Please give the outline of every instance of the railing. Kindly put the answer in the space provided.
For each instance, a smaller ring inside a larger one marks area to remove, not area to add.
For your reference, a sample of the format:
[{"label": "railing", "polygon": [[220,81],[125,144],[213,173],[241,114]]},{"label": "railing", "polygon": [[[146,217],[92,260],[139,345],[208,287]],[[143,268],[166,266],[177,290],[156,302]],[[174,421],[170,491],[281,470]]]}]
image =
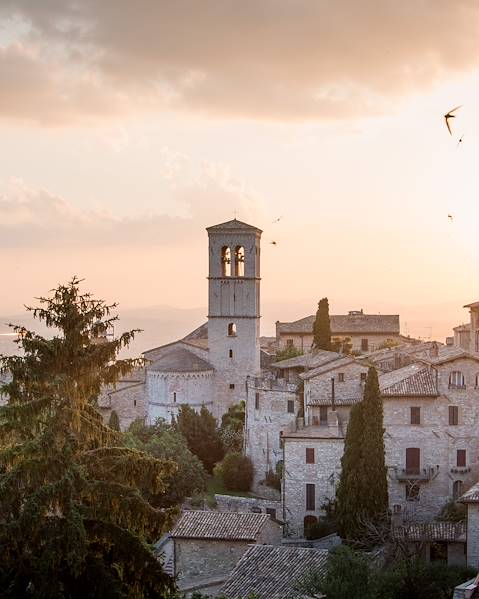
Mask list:
[{"label": "railing", "polygon": [[471,472],[471,467],[451,467],[450,470],[451,473],[458,474],[465,474]]},{"label": "railing", "polygon": [[427,482],[431,480],[436,477],[440,466],[430,466],[425,468],[403,468],[405,469],[394,468],[397,481],[419,481]]}]

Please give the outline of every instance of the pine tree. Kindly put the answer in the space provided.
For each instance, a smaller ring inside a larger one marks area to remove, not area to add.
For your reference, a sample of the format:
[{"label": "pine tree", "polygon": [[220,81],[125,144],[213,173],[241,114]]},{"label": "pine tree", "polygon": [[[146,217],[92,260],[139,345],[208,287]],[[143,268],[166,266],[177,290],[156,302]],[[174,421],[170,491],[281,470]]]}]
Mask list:
[{"label": "pine tree", "polygon": [[112,429],[119,432],[120,430],[120,423],[118,415],[116,411],[112,409],[110,416],[108,426]]},{"label": "pine tree", "polygon": [[331,351],[331,332],[329,312],[329,304],[327,298],[322,298],[319,302],[315,320],[313,327],[313,348],[316,349]]},{"label": "pine tree", "polygon": [[383,523],[387,517],[388,503],[387,474],[384,445],[383,410],[376,368],[370,367],[368,373],[363,399],[352,408],[346,436],[344,453],[341,461],[342,471],[336,495],[337,503],[335,515],[340,535],[344,538],[352,540],[361,538],[366,522]]},{"label": "pine tree", "polygon": [[51,297],[39,298],[39,308],[26,308],[53,330],[53,338],[47,339],[23,327],[14,327],[24,354],[1,359],[2,370],[10,373],[13,380],[4,388],[9,402],[0,409],[0,586],[4,597],[104,597],[169,597],[174,591],[174,582],[164,572],[146,544],[157,539],[171,522],[173,511],[153,508],[137,490],[144,487],[158,493],[166,490],[165,479],[171,476],[175,467],[171,462],[158,460],[139,451],[121,446],[121,435],[104,424],[95,402],[102,386],[111,384],[137,364],[136,360],[116,360],[119,351],[130,342],[136,331],[127,332],[112,340],[94,341],[116,320],[110,315],[114,307],[79,291],[79,279],[74,278],[69,284],[58,286]]}]

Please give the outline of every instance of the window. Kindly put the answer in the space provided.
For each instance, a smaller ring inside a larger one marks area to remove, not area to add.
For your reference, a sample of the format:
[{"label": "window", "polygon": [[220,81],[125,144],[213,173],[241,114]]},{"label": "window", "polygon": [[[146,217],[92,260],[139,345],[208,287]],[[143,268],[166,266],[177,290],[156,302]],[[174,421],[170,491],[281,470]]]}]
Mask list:
[{"label": "window", "polygon": [[411,407],[410,410],[410,424],[413,425],[420,425],[421,421],[420,416],[420,407]]},{"label": "window", "polygon": [[260,396],[259,392],[256,392],[255,395],[255,409],[258,410],[260,406]]},{"label": "window", "polygon": [[449,380],[449,388],[465,388],[465,380],[463,375],[461,371],[453,371],[450,373]]},{"label": "window", "polygon": [[406,448],[406,474],[414,475],[418,475],[420,470],[420,448]]},{"label": "window", "polygon": [[344,373],[338,373],[338,382],[344,382]]},{"label": "window", "polygon": [[234,390],[235,389],[235,385],[234,383],[230,383],[229,386],[230,390]]},{"label": "window", "polygon": [[326,406],[320,406],[320,425],[322,425],[327,424],[328,420],[328,407]]},{"label": "window", "polygon": [[416,482],[409,481],[406,485],[405,490],[406,500],[409,501],[419,501],[420,497],[419,496],[420,488],[418,483]]},{"label": "window", "polygon": [[369,343],[367,338],[365,339],[361,339],[361,351],[367,352],[369,347]]},{"label": "window", "polygon": [[175,392],[173,392],[173,402],[176,402],[177,400],[177,393]]},{"label": "window", "polygon": [[287,412],[289,413],[293,413],[294,415],[294,400],[288,400],[287,403]]},{"label": "window", "polygon": [[244,247],[240,246],[236,246],[235,251],[235,277],[244,277],[245,255]]},{"label": "window", "polygon": [[229,351],[229,358],[233,358],[233,351],[231,348]]},{"label": "window", "polygon": [[313,484],[306,484],[306,510],[310,511],[314,511],[315,509],[315,485]]},{"label": "window", "polygon": [[228,336],[236,336],[237,332],[236,325],[235,323],[229,323],[228,326]]},{"label": "window", "polygon": [[293,348],[294,346],[294,340],[292,339],[287,339],[286,342],[286,348],[289,349]]},{"label": "window", "polygon": [[479,374],[476,374],[475,381],[475,388],[478,388],[479,386]]},{"label": "window", "polygon": [[458,406],[449,406],[449,425],[458,425]]},{"label": "window", "polygon": [[315,462],[315,452],[314,448],[306,448],[306,464],[314,464]]},{"label": "window", "polygon": [[134,403],[135,408],[137,405],[137,401],[135,398]]},{"label": "window", "polygon": [[272,519],[276,519],[276,509],[272,508],[266,508],[265,510],[266,514],[268,514]]},{"label": "window", "polygon": [[460,480],[456,480],[453,484],[453,498],[454,500],[458,500],[461,496],[463,493],[463,482]]},{"label": "window", "polygon": [[361,374],[360,372],[360,378],[361,382],[365,382],[367,378],[367,374],[366,372],[362,372]]},{"label": "window", "polygon": [[222,274],[223,277],[231,277],[231,252],[229,247],[223,245],[221,252]]},{"label": "window", "polygon": [[466,467],[466,450],[464,449],[458,449],[457,452],[457,457],[456,461],[457,463],[457,467]]}]

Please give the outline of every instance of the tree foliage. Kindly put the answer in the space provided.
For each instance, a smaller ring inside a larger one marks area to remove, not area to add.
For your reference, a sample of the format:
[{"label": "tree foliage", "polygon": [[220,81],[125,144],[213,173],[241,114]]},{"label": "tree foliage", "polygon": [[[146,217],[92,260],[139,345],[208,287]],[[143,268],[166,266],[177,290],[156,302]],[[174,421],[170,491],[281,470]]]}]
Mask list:
[{"label": "tree foliage", "polygon": [[226,455],[221,465],[221,473],[225,487],[229,490],[234,491],[249,492],[252,484],[254,471],[250,458],[240,453],[233,452]]},{"label": "tree foliage", "polygon": [[61,285],[48,297],[39,298],[39,307],[27,309],[55,333],[49,340],[23,327],[13,326],[24,354],[1,359],[2,370],[11,374],[12,380],[5,388],[9,402],[0,408],[0,583],[3,597],[136,597],[167,596],[174,591],[173,581],[162,570],[147,544],[157,539],[171,523],[173,511],[153,508],[138,491],[147,487],[158,494],[166,491],[166,481],[175,470],[175,465],[121,445],[121,435],[104,424],[95,402],[102,386],[111,384],[139,363],[135,360],[116,360],[119,351],[131,341],[136,331],[124,333],[115,339],[97,342],[100,333],[108,328],[116,318],[110,316],[114,307],[79,291],[80,280],[74,278],[66,285]]},{"label": "tree foliage", "polygon": [[217,422],[213,415],[209,412],[205,406],[202,406],[199,415],[194,409],[187,405],[181,405],[175,425],[176,430],[182,434],[186,440],[189,450],[199,458],[203,464],[207,472],[211,473],[215,464],[220,461],[224,456],[225,452],[220,432],[217,426]]},{"label": "tree foliage", "polygon": [[300,349],[293,346],[287,347],[282,350],[278,350],[275,357],[275,361],[278,362],[296,357],[300,356],[304,354],[303,350]]},{"label": "tree foliage", "polygon": [[182,503],[184,499],[202,491],[206,490],[206,483],[207,475],[202,463],[188,448],[185,438],[171,426],[159,421],[150,426],[146,425],[141,421],[134,421],[125,435],[125,443],[129,446],[134,447],[148,453],[157,458],[167,459],[177,464],[177,470],[164,480],[168,489],[162,495],[150,497],[150,501],[156,506],[163,506]]},{"label": "tree foliage", "polygon": [[327,298],[322,298],[319,302],[315,320],[313,326],[313,348],[316,349],[331,351],[331,332],[329,312],[329,303]]},{"label": "tree foliage", "polygon": [[110,414],[109,422],[108,424],[110,428],[114,430],[119,432],[120,430],[120,421],[117,412],[113,409]]},{"label": "tree foliage", "polygon": [[240,452],[243,448],[245,417],[245,403],[242,399],[238,404],[233,404],[222,417],[221,426],[221,435],[224,447],[226,451]]},{"label": "tree foliage", "polygon": [[387,470],[385,463],[383,416],[383,409],[376,369],[372,367],[368,371],[363,400],[352,407],[346,436],[344,453],[341,462],[342,470],[337,492],[336,519],[339,531],[342,537],[350,540],[359,539],[364,531],[364,522],[384,520],[388,510]]}]

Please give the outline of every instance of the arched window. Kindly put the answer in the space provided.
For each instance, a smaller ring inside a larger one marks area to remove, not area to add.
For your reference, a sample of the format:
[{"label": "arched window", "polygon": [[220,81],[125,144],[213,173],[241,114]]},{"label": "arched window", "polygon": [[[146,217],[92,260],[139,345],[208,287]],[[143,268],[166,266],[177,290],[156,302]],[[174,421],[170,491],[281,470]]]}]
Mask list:
[{"label": "arched window", "polygon": [[222,273],[222,277],[231,277],[231,249],[227,246],[223,246],[221,251]]},{"label": "arched window", "polygon": [[229,323],[228,326],[228,336],[236,336],[237,332],[235,323]]},{"label": "arched window", "polygon": [[453,498],[455,501],[459,499],[462,496],[463,492],[463,481],[459,480],[456,480],[453,484]]},{"label": "arched window", "polygon": [[465,387],[465,383],[464,376],[461,371],[453,371],[450,373],[449,380],[449,387],[452,388],[463,388]]},{"label": "arched window", "polygon": [[304,534],[307,539],[308,532],[312,526],[314,526],[318,521],[317,517],[312,515],[308,515],[304,517]]},{"label": "arched window", "polygon": [[245,252],[243,246],[236,246],[235,251],[235,277],[244,277],[245,271],[244,272],[245,260]]}]

